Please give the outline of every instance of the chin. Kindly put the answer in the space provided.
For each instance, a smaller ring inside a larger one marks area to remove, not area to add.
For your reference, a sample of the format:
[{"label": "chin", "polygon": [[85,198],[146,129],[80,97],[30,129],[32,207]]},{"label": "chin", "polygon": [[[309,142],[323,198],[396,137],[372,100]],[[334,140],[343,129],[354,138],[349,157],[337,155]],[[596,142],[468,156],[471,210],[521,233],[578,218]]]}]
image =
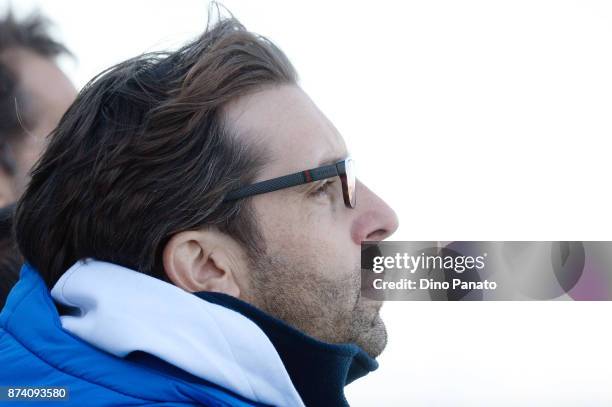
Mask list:
[{"label": "chin", "polygon": [[360,332],[356,332],[356,337],[353,342],[359,346],[370,356],[374,358],[379,356],[387,345],[387,333],[385,325],[379,313],[377,311],[367,326],[361,326]]}]

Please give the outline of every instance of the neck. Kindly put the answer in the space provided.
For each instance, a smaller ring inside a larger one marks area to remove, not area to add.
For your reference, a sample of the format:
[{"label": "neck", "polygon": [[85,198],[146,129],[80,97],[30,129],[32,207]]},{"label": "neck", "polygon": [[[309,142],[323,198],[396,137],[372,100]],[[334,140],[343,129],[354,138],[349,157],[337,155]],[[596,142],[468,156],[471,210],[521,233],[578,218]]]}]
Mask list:
[{"label": "neck", "polygon": [[355,344],[332,344],[320,341],[271,316],[249,304],[236,298],[224,294],[208,292],[199,292],[197,296],[209,302],[220,305],[238,312],[253,321],[269,338],[279,355],[295,387],[306,405],[348,406],[344,393],[344,386],[378,368],[378,363]]}]

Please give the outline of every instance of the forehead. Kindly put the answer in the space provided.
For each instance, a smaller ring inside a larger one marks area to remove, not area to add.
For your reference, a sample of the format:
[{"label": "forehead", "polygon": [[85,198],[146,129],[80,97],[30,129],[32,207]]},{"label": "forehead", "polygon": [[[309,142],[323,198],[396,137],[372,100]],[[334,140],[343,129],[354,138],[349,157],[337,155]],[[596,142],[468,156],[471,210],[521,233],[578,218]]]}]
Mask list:
[{"label": "forehead", "polygon": [[75,98],[76,90],[68,78],[52,60],[25,49],[16,48],[5,51],[2,56],[4,60],[9,61],[13,68],[18,74],[21,87],[29,97],[33,109],[38,116],[47,114],[59,119]]},{"label": "forehead", "polygon": [[329,163],[324,161],[344,158],[348,153],[343,139],[333,125],[317,107],[300,87],[293,85],[281,85],[269,87],[237,99],[226,106],[224,112],[238,139],[247,143],[255,143],[265,148],[272,160],[259,176],[264,179],[315,167]]}]

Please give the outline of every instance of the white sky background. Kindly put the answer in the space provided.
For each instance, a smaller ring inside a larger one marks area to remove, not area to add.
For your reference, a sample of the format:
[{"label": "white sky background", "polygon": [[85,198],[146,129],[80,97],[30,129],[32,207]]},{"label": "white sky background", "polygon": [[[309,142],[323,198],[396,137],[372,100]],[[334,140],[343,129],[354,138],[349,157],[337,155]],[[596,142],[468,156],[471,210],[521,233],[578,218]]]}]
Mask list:
[{"label": "white sky background", "polygon": [[[304,87],[344,136],[359,166],[359,177],[392,205],[402,222],[394,240],[612,240],[610,137],[612,133],[612,1],[579,1],[473,1],[338,2],[310,1],[227,1],[223,2],[248,28],[272,39],[286,52],[298,70]],[[348,397],[353,406],[543,406],[612,406],[612,303],[526,302],[448,303],[395,302],[384,305],[390,341],[378,371],[348,387]],[[64,64],[78,88],[102,69],[139,53],[179,45],[202,31],[206,20],[206,1],[118,1],[18,0],[20,14],[36,5],[57,23],[59,35],[76,55],[79,61]]]}]

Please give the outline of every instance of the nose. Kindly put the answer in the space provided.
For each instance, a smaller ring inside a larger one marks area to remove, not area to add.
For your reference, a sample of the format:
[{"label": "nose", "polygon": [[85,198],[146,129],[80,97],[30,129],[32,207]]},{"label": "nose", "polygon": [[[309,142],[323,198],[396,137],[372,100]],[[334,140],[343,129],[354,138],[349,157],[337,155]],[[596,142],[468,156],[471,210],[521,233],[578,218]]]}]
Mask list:
[{"label": "nose", "polygon": [[356,184],[357,194],[357,201],[356,208],[357,214],[351,228],[351,238],[356,244],[360,245],[362,241],[378,241],[386,239],[396,231],[399,225],[399,220],[394,210],[383,200],[358,180]]}]

